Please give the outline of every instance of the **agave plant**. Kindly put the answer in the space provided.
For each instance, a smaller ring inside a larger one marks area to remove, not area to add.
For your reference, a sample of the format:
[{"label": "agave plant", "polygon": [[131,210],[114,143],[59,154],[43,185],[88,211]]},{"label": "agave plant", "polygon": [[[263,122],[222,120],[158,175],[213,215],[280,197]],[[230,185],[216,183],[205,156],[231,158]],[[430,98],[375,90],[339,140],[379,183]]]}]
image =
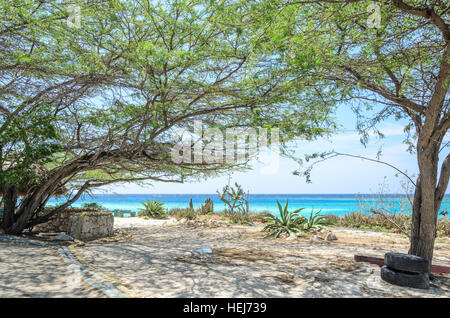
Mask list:
[{"label": "agave plant", "polygon": [[301,208],[291,212],[288,211],[288,199],[284,207],[284,209],[277,199],[277,203],[279,210],[280,214],[280,218],[273,215],[269,215],[264,218],[266,225],[262,231],[269,233],[265,236],[267,237],[271,236],[277,238],[283,233],[287,233],[290,235],[294,235],[302,230],[303,225],[306,221],[306,218],[298,214],[304,209]]},{"label": "agave plant", "polygon": [[307,220],[304,224],[304,230],[308,230],[316,228],[320,228],[327,225],[330,225],[331,223],[326,217],[320,214],[321,210],[314,212],[314,209],[312,209],[310,214],[308,218],[304,218]]},{"label": "agave plant", "polygon": [[168,217],[164,210],[164,205],[165,204],[160,201],[149,201],[147,198],[147,202],[140,203],[145,207],[138,210],[140,210],[138,216],[143,216],[155,218],[164,218]]}]

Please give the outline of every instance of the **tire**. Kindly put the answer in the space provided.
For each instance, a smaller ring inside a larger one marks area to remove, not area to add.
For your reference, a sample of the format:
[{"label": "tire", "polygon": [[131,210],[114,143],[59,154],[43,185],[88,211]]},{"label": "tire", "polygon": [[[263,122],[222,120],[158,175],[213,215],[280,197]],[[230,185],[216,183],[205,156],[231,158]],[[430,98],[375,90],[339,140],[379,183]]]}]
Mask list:
[{"label": "tire", "polygon": [[430,284],[429,277],[427,273],[417,274],[419,273],[408,273],[397,271],[391,269],[384,265],[381,269],[381,278],[385,281],[391,284],[399,286],[423,289],[428,289]]},{"label": "tire", "polygon": [[390,253],[385,254],[384,260],[384,264],[390,268],[394,270],[421,274],[425,273],[429,273],[430,267],[430,262],[425,258],[413,255],[397,253]]}]

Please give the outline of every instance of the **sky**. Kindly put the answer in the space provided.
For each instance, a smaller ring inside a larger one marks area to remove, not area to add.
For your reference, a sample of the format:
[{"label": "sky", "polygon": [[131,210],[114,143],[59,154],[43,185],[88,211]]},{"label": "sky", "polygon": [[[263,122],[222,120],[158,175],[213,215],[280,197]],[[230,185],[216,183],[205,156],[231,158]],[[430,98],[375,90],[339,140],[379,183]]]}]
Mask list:
[{"label": "sky", "polygon": [[[394,177],[398,172],[385,165],[355,158],[341,157],[330,159],[316,166],[311,173],[311,183],[307,183],[304,177],[293,175],[293,171],[299,168],[298,164],[292,159],[279,157],[277,168],[274,173],[264,173],[263,164],[254,161],[251,171],[239,172],[194,183],[176,184],[172,183],[152,182],[144,186],[131,183],[118,184],[95,191],[102,193],[143,194],[206,194],[215,193],[217,189],[221,189],[230,182],[236,182],[242,185],[244,189],[254,194],[266,194],[275,193],[292,194],[335,194],[376,193],[380,190],[381,184],[385,185],[385,191],[391,193],[404,193],[401,183],[405,178]],[[343,127],[341,132],[329,138],[322,138],[312,142],[298,141],[295,146],[295,150],[301,158],[305,154],[332,150],[376,159],[377,151],[382,147],[382,155],[381,159],[397,167],[411,175],[417,174],[418,169],[415,156],[407,152],[407,147],[403,142],[405,136],[403,130],[405,122],[387,121],[381,124],[379,129],[386,137],[382,139],[371,138],[365,148],[361,143],[359,134],[355,131],[356,123],[356,118],[351,110],[343,108],[336,115],[337,122]],[[443,152],[441,157],[445,157],[449,151],[447,147]]]}]

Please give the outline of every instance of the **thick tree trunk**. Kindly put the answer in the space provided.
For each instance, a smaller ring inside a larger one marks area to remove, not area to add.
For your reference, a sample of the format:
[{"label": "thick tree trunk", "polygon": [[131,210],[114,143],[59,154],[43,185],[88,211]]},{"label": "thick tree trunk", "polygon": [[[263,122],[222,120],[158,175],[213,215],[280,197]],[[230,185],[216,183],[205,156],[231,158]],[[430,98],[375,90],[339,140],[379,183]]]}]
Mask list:
[{"label": "thick tree trunk", "polygon": [[31,228],[36,225],[45,222],[58,213],[68,207],[80,197],[90,185],[87,181],[71,199],[66,202],[45,215],[38,215],[49,199],[55,192],[62,178],[61,176],[60,179],[50,179],[40,187],[36,187],[32,192],[24,196],[18,207],[17,204],[17,189],[14,187],[1,192],[6,193],[3,199],[5,206],[4,219],[2,225],[5,233],[13,235],[21,234],[26,229]]},{"label": "thick tree trunk", "polygon": [[5,232],[6,233],[10,233],[9,232],[15,221],[15,212],[18,195],[18,191],[16,187],[12,186],[7,188],[2,189],[4,206],[4,212],[3,216],[2,227]]},{"label": "thick tree trunk", "polygon": [[411,240],[409,254],[417,255],[426,258],[432,262],[436,233],[438,213],[446,189],[448,184],[448,170],[449,156],[444,161],[441,171],[441,176],[438,184],[438,173],[439,147],[440,143],[436,143],[426,148],[422,147],[418,147],[419,176],[416,185],[413,206]]}]

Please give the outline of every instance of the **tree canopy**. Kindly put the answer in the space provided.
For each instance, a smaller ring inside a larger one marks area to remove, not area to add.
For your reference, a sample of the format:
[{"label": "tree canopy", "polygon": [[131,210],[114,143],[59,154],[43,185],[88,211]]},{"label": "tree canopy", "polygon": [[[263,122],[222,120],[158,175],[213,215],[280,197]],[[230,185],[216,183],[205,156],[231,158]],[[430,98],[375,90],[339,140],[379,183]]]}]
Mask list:
[{"label": "tree canopy", "polygon": [[[3,226],[8,233],[17,233],[42,221],[73,203],[85,190],[115,182],[149,180],[177,182],[223,172],[234,167],[226,163],[174,163],[170,158],[171,148],[178,142],[171,137],[174,130],[192,127],[193,119],[202,120],[204,126],[222,129],[232,127],[276,127],[280,129],[282,142],[298,136],[309,139],[329,132],[334,128],[331,116],[333,104],[325,105],[308,96],[279,56],[270,46],[263,46],[254,30],[234,23],[246,19],[247,10],[236,10],[231,16],[224,1],[80,1],[80,27],[71,27],[67,22],[70,12],[65,2],[16,0],[0,6],[0,15],[5,22],[0,29],[0,162],[1,168],[0,181],[5,211]],[[60,186],[75,190],[66,203],[44,216],[40,214],[47,201]],[[25,182],[29,190],[17,201],[17,189],[23,187]],[[49,169],[39,175],[31,166],[44,165]]]},{"label": "tree canopy", "polygon": [[266,0],[253,7],[252,14],[254,20],[269,27],[271,45],[282,50],[287,66],[297,71],[298,85],[302,87],[314,87],[319,95],[340,105],[352,107],[358,116],[357,127],[365,144],[371,130],[382,136],[383,132],[379,130],[378,124],[388,118],[405,119],[409,122],[405,128],[405,141],[417,156],[419,171],[413,203],[413,228],[411,236],[411,253],[432,259],[437,215],[449,182],[450,164],[449,143],[442,143],[450,127],[450,97],[448,93],[450,62],[450,48],[449,5],[440,0],[378,0],[371,2],[356,0],[324,0],[308,1]]}]

